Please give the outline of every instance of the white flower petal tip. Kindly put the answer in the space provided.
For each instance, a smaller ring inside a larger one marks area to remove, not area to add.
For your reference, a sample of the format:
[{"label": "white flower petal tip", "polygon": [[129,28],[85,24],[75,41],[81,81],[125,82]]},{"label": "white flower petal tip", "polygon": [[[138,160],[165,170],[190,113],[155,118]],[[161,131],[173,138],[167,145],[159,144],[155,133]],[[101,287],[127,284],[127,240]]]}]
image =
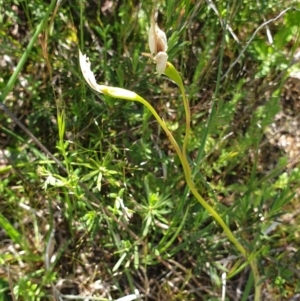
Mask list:
[{"label": "white flower petal tip", "polygon": [[96,90],[98,92],[102,93],[102,91],[105,86],[99,85],[96,82],[95,76],[93,72],[91,70],[91,64],[88,57],[87,56],[82,54],[80,50],[79,51],[79,61],[81,70],[84,77],[86,81],[92,89]]},{"label": "white flower petal tip", "polygon": [[163,74],[165,70],[166,69],[168,56],[167,53],[163,52],[159,52],[154,58],[155,63],[156,61],[156,66],[157,72],[159,75]]}]

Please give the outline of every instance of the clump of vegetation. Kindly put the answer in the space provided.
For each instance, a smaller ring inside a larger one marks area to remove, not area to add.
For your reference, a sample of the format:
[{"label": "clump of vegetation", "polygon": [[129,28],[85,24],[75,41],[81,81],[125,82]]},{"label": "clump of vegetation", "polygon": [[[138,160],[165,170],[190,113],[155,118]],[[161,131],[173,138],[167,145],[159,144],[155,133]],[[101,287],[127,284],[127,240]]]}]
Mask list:
[{"label": "clump of vegetation", "polygon": [[[1,103],[0,202],[1,247],[0,262],[0,299],[5,300],[67,300],[71,299],[116,300],[289,300],[299,295],[299,171],[299,115],[298,96],[299,74],[298,57],[300,8],[297,1],[279,2],[270,0],[262,4],[252,1],[229,2],[157,1],[154,8],[152,2],[94,1],[63,2],[54,0],[49,4],[37,1],[6,1],[1,12],[0,48],[2,72],[0,76]],[[150,49],[147,45],[150,28]]]}]

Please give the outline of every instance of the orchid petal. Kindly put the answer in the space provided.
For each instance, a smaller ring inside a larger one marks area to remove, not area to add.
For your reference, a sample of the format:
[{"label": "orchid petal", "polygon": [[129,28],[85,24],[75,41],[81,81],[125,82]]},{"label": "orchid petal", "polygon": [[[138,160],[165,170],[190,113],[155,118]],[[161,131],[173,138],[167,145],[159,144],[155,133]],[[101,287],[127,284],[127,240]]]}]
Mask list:
[{"label": "orchid petal", "polygon": [[106,86],[100,85],[97,84],[94,73],[91,70],[91,64],[88,57],[87,56],[82,54],[80,50],[79,51],[79,57],[80,67],[83,75],[86,81],[92,89],[96,90],[98,92],[103,93],[103,88],[107,87]]},{"label": "orchid petal", "polygon": [[166,34],[158,27],[157,23],[155,23],[152,19],[149,31],[149,46],[151,54],[153,54],[155,55],[160,52],[166,52],[168,48]]},{"label": "orchid petal", "polygon": [[166,68],[168,56],[167,53],[163,52],[159,52],[154,58],[154,62],[155,60],[157,67],[156,65],[157,72],[159,75],[163,73],[165,73],[164,72]]}]

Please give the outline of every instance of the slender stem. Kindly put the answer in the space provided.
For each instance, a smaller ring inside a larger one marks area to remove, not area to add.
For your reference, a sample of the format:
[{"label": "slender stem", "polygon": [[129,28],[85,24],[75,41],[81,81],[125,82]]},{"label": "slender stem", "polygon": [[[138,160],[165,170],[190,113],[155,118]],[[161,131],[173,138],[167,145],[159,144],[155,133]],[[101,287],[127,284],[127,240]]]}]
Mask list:
[{"label": "slender stem", "polygon": [[255,260],[253,258],[251,261],[250,259],[250,264],[254,279],[254,286],[255,290],[254,301],[259,301],[261,300],[261,296],[262,284],[264,284],[260,281],[261,279],[257,264]]},{"label": "slender stem", "polygon": [[[221,226],[225,232],[228,238],[248,261],[248,255],[246,251],[243,247],[238,241],[219,215],[201,196],[198,192],[194,184],[193,179],[187,157],[186,150],[189,139],[191,116],[190,112],[189,103],[186,97],[185,91],[182,79],[180,75],[174,66],[168,61],[165,74],[177,84],[180,89],[183,99],[186,117],[186,130],[182,150],[182,158],[180,155],[179,157],[184,168],[185,176],[186,181],[189,188],[200,203],[213,217]],[[255,284],[255,301],[260,301],[261,291],[260,276],[257,265],[256,261],[252,259],[249,260],[253,275]],[[212,118],[213,115],[213,111],[209,117]]]},{"label": "slender stem", "polygon": [[[182,149],[182,153],[184,158],[187,158],[186,151],[189,139],[190,131],[191,116],[190,112],[189,103],[186,96],[184,86],[182,79],[180,75],[174,66],[169,62],[167,62],[167,66],[164,73],[177,84],[181,92],[183,99],[184,106],[186,119],[186,124],[185,135]],[[188,165],[188,160],[187,163]]]},{"label": "slender stem", "polygon": [[[141,103],[148,108],[153,115],[161,126],[165,132],[170,141],[174,148],[180,160],[183,167],[185,176],[186,182],[191,191],[195,197],[199,202],[210,214],[218,223],[222,228],[226,234],[228,238],[239,251],[247,261],[248,259],[248,254],[244,247],[241,245],[227,225],[225,223],[221,217],[202,197],[197,190],[191,176],[191,169],[189,163],[188,165],[187,157],[183,155],[176,141],[164,122],[160,117],[155,110],[146,100],[141,97],[137,95],[137,101]],[[259,284],[260,276],[257,265],[254,259],[251,259],[249,263],[251,267],[254,278],[255,286],[255,301],[260,301],[261,295],[261,284]],[[190,127],[187,125],[187,130],[185,138],[188,137]],[[188,118],[187,121],[190,122],[190,114],[185,114]],[[188,109],[188,104],[184,107]]]},{"label": "slender stem", "polygon": [[185,158],[187,158],[186,152],[187,146],[189,140],[190,130],[191,117],[189,103],[185,93],[184,85],[181,79],[179,86],[183,99],[184,106],[185,110],[186,118],[186,128],[184,140],[182,150],[184,159]]},{"label": "slender stem", "polygon": [[195,197],[199,202],[221,226],[231,242],[232,242],[244,257],[247,258],[247,252],[235,237],[229,228],[225,223],[220,216],[201,196],[198,192],[193,182],[191,175],[191,169],[187,159],[183,154],[175,139],[172,134],[167,127],[165,123],[158,114],[148,101],[143,98],[135,93],[124,89],[104,86],[101,86],[101,92],[109,95],[115,98],[126,99],[132,101],[137,101],[141,103],[148,108],[165,132],[167,136],[174,148],[178,156],[183,167],[185,178],[188,186]]},{"label": "slender stem", "polygon": [[186,181],[191,191],[196,198],[199,202],[211,215],[219,224],[222,227],[228,238],[236,247],[244,257],[247,257],[247,252],[235,237],[231,230],[229,228],[224,222],[220,216],[201,196],[198,192],[191,178],[191,170],[186,158],[181,151],[176,141],[163,120],[159,116],[155,110],[146,100],[139,96],[138,101],[148,108],[161,126],[167,135],[177,154],[180,160],[183,167]]},{"label": "slender stem", "polygon": [[139,96],[138,97],[137,101],[141,103],[149,109],[149,110],[158,122],[165,132],[167,136],[174,148],[176,152],[179,157],[185,171],[191,173],[189,164],[187,164],[187,162],[183,160],[183,155],[175,139],[172,134],[167,127],[165,123],[160,117],[156,111],[150,104],[150,103],[146,101],[146,100]]},{"label": "slender stem", "polygon": [[[182,156],[178,155],[180,159],[184,169],[185,177],[187,184],[189,188],[193,194],[200,203],[213,217],[220,225],[222,227],[228,238],[235,246],[248,261],[248,255],[244,247],[240,244],[231,231],[224,222],[220,215],[204,200],[198,192],[194,184],[193,179],[187,157],[186,150],[189,139],[191,116],[190,112],[189,103],[186,97],[185,91],[182,79],[180,75],[176,69],[172,64],[168,62],[166,67],[165,74],[174,81],[175,81],[180,89],[183,99],[186,117],[186,130],[182,150]],[[257,264],[255,260],[251,259],[250,264],[254,278],[255,286],[255,301],[260,301],[261,292],[260,275],[258,269]],[[212,112],[211,116],[214,114]]]},{"label": "slender stem", "polygon": [[0,96],[0,101],[5,104],[5,99],[13,87],[16,81],[18,76],[22,69],[30,53],[33,46],[42,30],[43,30],[46,23],[50,14],[54,7],[57,0],[52,0],[47,11],[44,16],[42,20],[38,26],[25,51],[22,56],[14,72],[10,78],[4,90]]}]

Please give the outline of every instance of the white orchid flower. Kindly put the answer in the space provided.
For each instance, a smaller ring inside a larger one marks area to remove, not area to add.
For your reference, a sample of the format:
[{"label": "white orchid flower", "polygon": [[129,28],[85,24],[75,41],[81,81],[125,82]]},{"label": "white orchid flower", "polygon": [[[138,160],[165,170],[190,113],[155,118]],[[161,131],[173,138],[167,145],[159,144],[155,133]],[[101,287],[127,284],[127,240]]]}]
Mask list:
[{"label": "white orchid flower", "polygon": [[103,93],[103,89],[107,86],[99,85],[97,83],[94,74],[91,70],[91,64],[88,57],[87,58],[86,54],[83,55],[79,49],[79,57],[80,67],[83,75],[86,81],[92,89],[96,90],[98,92]]},{"label": "white orchid flower", "polygon": [[79,49],[79,57],[80,67],[83,75],[86,81],[92,89],[100,93],[102,93],[111,96],[111,97],[136,101],[138,99],[138,95],[132,91],[121,88],[102,85],[97,84],[94,73],[91,70],[91,64],[88,57],[87,58],[86,54],[83,55]]},{"label": "white orchid flower", "polygon": [[166,52],[168,48],[166,35],[158,26],[154,19],[154,17],[152,17],[151,23],[149,31],[149,47],[154,60],[156,64],[156,68],[159,75],[163,73],[164,73],[166,67],[168,56]]}]

